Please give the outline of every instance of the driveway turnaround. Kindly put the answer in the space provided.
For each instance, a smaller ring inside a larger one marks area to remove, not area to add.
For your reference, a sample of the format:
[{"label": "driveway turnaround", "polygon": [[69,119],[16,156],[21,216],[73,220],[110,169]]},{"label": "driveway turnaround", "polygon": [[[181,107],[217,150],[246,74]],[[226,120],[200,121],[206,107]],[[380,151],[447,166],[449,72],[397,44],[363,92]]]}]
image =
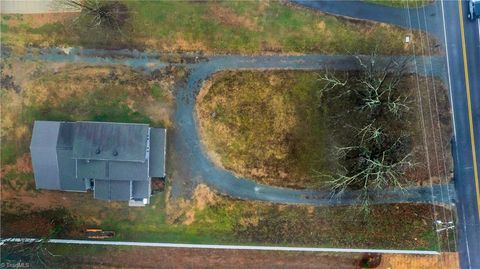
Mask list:
[{"label": "driveway turnaround", "polygon": [[[177,105],[175,114],[176,134],[174,143],[176,152],[183,157],[182,161],[190,170],[190,178],[198,178],[221,193],[235,198],[266,201],[278,203],[295,204],[328,205],[351,205],[357,202],[359,193],[353,192],[345,193],[341,196],[332,196],[331,192],[305,189],[301,190],[275,187],[259,184],[252,180],[234,175],[232,172],[216,166],[208,157],[200,141],[195,114],[196,97],[204,81],[217,71],[236,69],[298,69],[303,70],[307,69],[314,70],[328,69],[340,70],[359,69],[354,63],[357,61],[350,56],[331,56],[309,55],[307,56],[257,56],[253,57],[239,56],[224,56],[212,57],[209,61],[190,66],[191,70],[186,85],[177,91],[176,101]],[[410,202],[425,203],[450,204],[454,196],[450,185],[437,185],[432,187],[416,187],[403,190],[385,190],[374,192],[372,203],[377,204]],[[434,64],[427,72],[443,73],[442,65]],[[410,72],[417,70],[416,66],[410,66]]]}]

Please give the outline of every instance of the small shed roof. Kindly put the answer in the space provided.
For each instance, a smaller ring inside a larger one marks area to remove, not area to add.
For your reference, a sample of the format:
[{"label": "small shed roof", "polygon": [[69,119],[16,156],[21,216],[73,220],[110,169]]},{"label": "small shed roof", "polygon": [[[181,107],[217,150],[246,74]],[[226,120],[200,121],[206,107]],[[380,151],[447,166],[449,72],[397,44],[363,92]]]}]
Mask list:
[{"label": "small shed roof", "polygon": [[33,168],[36,186],[37,188],[48,189],[60,189],[60,179],[56,148],[58,138],[58,134],[60,126],[60,122],[44,121],[35,121],[32,136],[30,147]]},{"label": "small shed roof", "polygon": [[151,181],[149,180],[147,181],[133,181],[132,184],[132,198],[137,199],[149,198],[151,193]]},{"label": "small shed roof", "polygon": [[150,172],[149,170],[150,177],[165,177],[165,164],[166,142],[166,129],[160,128],[151,128],[150,133]]}]

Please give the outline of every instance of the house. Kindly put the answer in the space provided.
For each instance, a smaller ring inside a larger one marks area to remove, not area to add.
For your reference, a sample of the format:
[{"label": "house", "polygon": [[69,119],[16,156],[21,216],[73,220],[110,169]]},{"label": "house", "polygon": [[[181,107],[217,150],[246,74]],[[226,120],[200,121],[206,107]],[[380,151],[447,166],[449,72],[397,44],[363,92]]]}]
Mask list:
[{"label": "house", "polygon": [[129,206],[142,206],[150,202],[151,188],[151,178],[165,178],[166,129],[158,128],[152,128],[145,124],[90,122],[35,121],[30,148],[36,187],[39,189],[58,190],[78,192],[93,190],[95,199],[110,201],[129,201]]}]

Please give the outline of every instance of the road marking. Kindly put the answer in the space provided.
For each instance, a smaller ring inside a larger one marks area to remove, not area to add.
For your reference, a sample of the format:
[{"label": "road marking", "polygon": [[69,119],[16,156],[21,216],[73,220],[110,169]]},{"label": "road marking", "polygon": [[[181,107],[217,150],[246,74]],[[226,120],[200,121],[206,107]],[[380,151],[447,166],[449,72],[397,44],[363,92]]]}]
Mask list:
[{"label": "road marking", "polygon": [[[353,249],[331,248],[292,247],[270,246],[256,246],[234,245],[219,245],[197,244],[158,243],[144,242],[112,241],[80,240],[56,239],[50,239],[45,241],[49,243],[62,244],[98,245],[125,246],[159,247],[178,248],[216,249],[250,250],[279,251],[288,251],[311,252],[327,252],[358,253],[377,253],[400,254],[427,255],[440,255],[440,253],[436,251],[399,250],[381,249]],[[33,238],[9,238],[0,240],[3,243],[26,243],[41,242],[41,240]]]},{"label": "road marking", "polygon": [[477,22],[478,26],[479,40],[480,42],[480,19],[478,19]]},{"label": "road marking", "polygon": [[470,88],[469,79],[467,57],[466,50],[465,33],[463,21],[463,14],[462,1],[458,0],[459,14],[460,26],[461,30],[462,48],[464,64],[464,70],[466,87],[468,115],[469,121],[471,147],[472,151],[473,163],[474,177],[476,189],[477,206],[478,214],[480,220],[480,194],[477,164],[475,145],[475,139],[473,125],[473,120],[471,104]]},{"label": "road marking", "polygon": [[[442,0],[441,4],[442,10],[442,14],[443,18],[442,23],[443,21],[444,36],[446,53],[447,67],[448,76],[449,88],[450,96],[450,100],[452,111],[453,133],[454,131],[455,143],[456,141],[456,127],[454,110],[452,86],[451,81],[450,71],[449,58],[448,43],[446,29],[445,21],[444,4],[444,0]],[[457,153],[457,157],[458,155],[458,147],[456,147]]]}]

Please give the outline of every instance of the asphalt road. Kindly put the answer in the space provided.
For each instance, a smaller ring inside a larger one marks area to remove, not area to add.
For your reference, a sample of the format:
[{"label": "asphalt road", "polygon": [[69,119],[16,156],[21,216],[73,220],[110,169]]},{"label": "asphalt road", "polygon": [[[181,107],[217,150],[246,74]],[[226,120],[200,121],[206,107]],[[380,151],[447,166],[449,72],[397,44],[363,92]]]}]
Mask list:
[{"label": "asphalt road", "polygon": [[[441,13],[439,13],[438,7],[435,3],[425,6],[421,11],[423,16],[411,16],[420,10],[416,8],[396,8],[365,2],[359,0],[353,1],[332,1],[328,0],[324,1],[300,0],[290,0],[294,3],[309,8],[335,15],[339,15],[364,20],[369,20],[391,24],[407,28],[413,27],[422,30],[427,30],[431,33],[440,35],[443,34]],[[423,12],[428,16],[428,20],[424,21]]]},{"label": "asphalt road", "polygon": [[458,247],[462,268],[480,268],[480,204],[478,180],[478,174],[480,146],[480,27],[479,21],[471,22],[466,19],[466,1],[448,0],[438,0],[427,6],[416,9],[393,8],[375,5],[359,1],[310,1],[294,0],[293,2],[328,13],[362,19],[371,20],[392,24],[403,27],[420,29],[428,32],[440,39],[444,46],[447,69],[444,80],[448,82],[453,113],[454,135],[452,142],[455,166],[454,175],[455,186],[458,197],[457,206],[457,215]]},{"label": "asphalt road", "polygon": [[[455,186],[459,198],[457,204],[459,243],[460,262],[462,268],[480,268],[480,218],[479,203],[478,177],[476,170],[480,165],[478,155],[480,151],[480,43],[480,30],[478,21],[472,22],[466,20],[466,4],[462,8],[462,18],[457,1],[443,1],[445,17],[445,25],[446,47],[448,54],[450,88],[452,96],[455,125],[454,155],[455,163]],[[473,139],[477,139],[475,145]],[[476,157],[476,164],[473,163]],[[463,24],[463,32],[461,29]]]}]

